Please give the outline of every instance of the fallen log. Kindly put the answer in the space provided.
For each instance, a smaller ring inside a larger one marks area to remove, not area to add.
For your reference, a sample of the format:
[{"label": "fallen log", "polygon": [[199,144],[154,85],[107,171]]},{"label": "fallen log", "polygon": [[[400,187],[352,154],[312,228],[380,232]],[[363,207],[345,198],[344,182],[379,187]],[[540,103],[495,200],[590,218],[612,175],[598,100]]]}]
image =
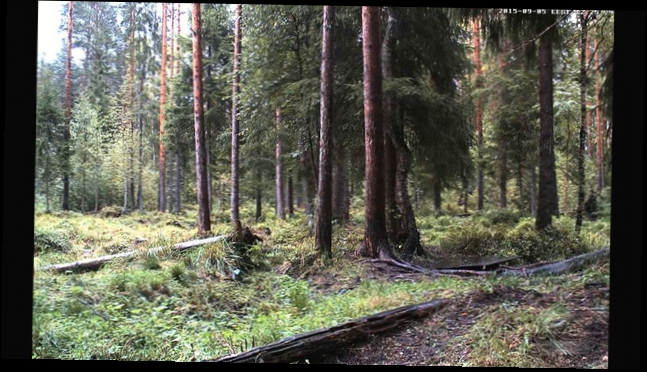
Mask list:
[{"label": "fallen log", "polygon": [[[94,269],[116,258],[135,256],[139,251],[130,251],[117,254],[109,255],[93,258],[81,260],[69,263],[50,265],[40,268],[40,270],[45,271],[51,270],[61,272],[69,270],[83,270]],[[176,250],[183,250],[197,246],[216,242],[225,238],[227,236],[223,235],[219,236],[179,243],[172,246],[171,249]],[[155,254],[165,249],[167,247],[156,247],[148,249],[148,254]]]},{"label": "fallen log", "polygon": [[491,265],[485,265],[484,268],[492,267],[497,269],[491,271],[479,270],[445,269],[438,268],[434,269],[428,269],[418,266],[387,259],[379,259],[369,260],[369,262],[385,264],[393,266],[401,270],[433,276],[437,275],[466,276],[491,276],[496,275],[513,276],[556,275],[576,271],[598,262],[608,262],[611,249],[607,248],[596,251],[580,255],[561,261],[545,262],[524,266],[514,267]]},{"label": "fallen log", "polygon": [[610,257],[610,249],[606,248],[592,252],[579,255],[566,260],[553,262],[535,264],[516,268],[503,268],[498,270],[496,274],[508,276],[520,275],[524,276],[539,275],[556,275],[576,271],[597,263],[605,263],[609,261]]},{"label": "fallen log", "polygon": [[369,335],[384,332],[399,326],[406,322],[425,317],[431,314],[446,305],[450,301],[441,299],[414,305],[402,307],[357,319],[335,326],[297,335],[243,352],[226,356],[212,360],[203,360],[203,362],[265,363],[289,363],[305,358],[311,358],[322,353],[362,339]]}]

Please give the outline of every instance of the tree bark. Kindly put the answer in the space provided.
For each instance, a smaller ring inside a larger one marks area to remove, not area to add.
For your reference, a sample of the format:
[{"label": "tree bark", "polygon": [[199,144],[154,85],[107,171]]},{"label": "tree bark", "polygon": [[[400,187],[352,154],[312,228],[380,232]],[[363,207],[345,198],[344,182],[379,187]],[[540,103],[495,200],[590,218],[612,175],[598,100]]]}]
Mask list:
[{"label": "tree bark", "polygon": [[194,101],[195,135],[196,161],[196,179],[198,210],[198,231],[200,235],[205,235],[211,231],[209,208],[207,177],[206,150],[205,145],[204,116],[202,96],[202,59],[201,26],[201,4],[195,3],[192,10],[193,34],[193,79]]},{"label": "tree bark", "polygon": [[[478,210],[482,210],[484,205],[484,182],[483,139],[482,116],[482,109],[480,99],[476,98],[476,123],[477,135],[478,157],[478,173],[477,178],[478,182],[477,186],[478,192]],[[480,20],[477,16],[474,21],[474,53],[475,65],[476,87],[478,90],[481,86],[481,70],[480,47]]]},{"label": "tree bark", "polygon": [[587,24],[586,15],[580,15],[580,23],[582,28],[581,41],[581,51],[580,55],[581,59],[580,74],[580,127],[579,140],[578,161],[578,201],[575,227],[575,231],[578,235],[581,229],[584,205],[585,191],[585,182],[584,161],[586,141],[586,81],[586,77]]},{"label": "tree bark", "polygon": [[[587,145],[589,159],[592,159],[593,157],[592,133],[592,122],[591,113],[588,109],[587,112],[586,119],[587,123],[587,127],[588,137],[587,136],[588,147]],[[587,33],[586,38],[585,58],[586,58],[587,71],[590,70],[591,64],[590,51],[591,43],[591,39]]]},{"label": "tree bark", "polygon": [[72,56],[71,52],[72,48],[73,18],[73,8],[74,2],[70,0],[68,11],[68,24],[67,47],[66,69],[65,86],[65,127],[63,135],[64,139],[63,152],[63,196],[62,209],[66,211],[70,209],[69,190],[70,160],[70,134],[71,112],[71,62]]},{"label": "tree bark", "polygon": [[159,141],[160,139],[159,149],[159,211],[164,212],[166,211],[166,172],[165,157],[164,136],[165,115],[166,95],[166,72],[167,50],[167,3],[163,3],[162,32],[162,55],[160,73],[160,99],[159,128]]},{"label": "tree bark", "polygon": [[290,363],[305,358],[313,358],[319,356],[324,352],[333,350],[346,344],[364,339],[369,335],[381,333],[394,328],[399,327],[413,320],[424,318],[434,313],[448,304],[448,300],[441,299],[413,305],[405,306],[375,314],[330,327],[294,336],[240,353],[230,355],[214,360],[204,360],[214,362],[249,363]]},{"label": "tree bark", "polygon": [[181,165],[182,160],[181,153],[176,150],[175,159],[176,157],[176,186],[175,190],[176,194],[175,200],[176,206],[176,213],[180,213],[181,209],[181,191],[182,163]]},{"label": "tree bark", "polygon": [[[602,144],[603,138],[601,131],[602,121],[602,114],[600,96],[601,92],[600,83],[600,52],[599,50],[596,59],[596,88],[595,92],[596,96],[596,123],[597,165],[597,171],[598,190],[601,191],[604,187],[604,166],[602,161],[603,157],[603,148]],[[597,49],[597,40],[595,43]]]},{"label": "tree bark", "polygon": [[256,204],[255,219],[258,223],[259,222],[262,216],[262,190],[261,186],[262,180],[262,175],[259,171],[258,174],[258,180],[256,188]]},{"label": "tree bark", "polygon": [[289,171],[288,179],[287,200],[288,213],[289,217],[293,217],[294,216],[294,212],[293,191],[293,183],[292,170]]},{"label": "tree bark", "polygon": [[[384,165],[385,181],[386,228],[388,241],[393,244],[397,244],[400,231],[398,222],[400,217],[400,212],[396,200],[396,171],[397,165],[396,154],[396,150],[393,143],[392,134],[395,125],[394,104],[392,96],[389,92],[384,92],[384,126],[385,130],[384,141],[384,155],[385,161]],[[382,44],[382,71],[384,82],[392,78],[392,47],[394,43],[393,34],[396,21],[392,9],[387,6],[388,20],[384,38]]]},{"label": "tree bark", "polygon": [[531,177],[530,194],[531,192],[530,199],[530,210],[531,214],[533,217],[537,217],[537,207],[538,209],[537,202],[537,178],[535,166],[534,165],[530,167]]},{"label": "tree bark", "polygon": [[332,135],[333,75],[334,71],[333,58],[333,39],[335,16],[335,6],[324,6],[323,23],[323,35],[322,48],[320,106],[321,111],[320,128],[319,161],[318,201],[315,225],[315,246],[319,253],[332,259],[332,166],[333,148]]},{"label": "tree bark", "polygon": [[499,149],[500,153],[499,177],[500,199],[500,208],[506,208],[507,206],[507,155],[507,151],[505,140],[502,140]]},{"label": "tree bark", "polygon": [[242,240],[242,227],[239,215],[239,143],[238,138],[239,134],[238,113],[238,104],[240,88],[240,64],[241,42],[241,28],[240,24],[241,20],[242,4],[236,4],[235,23],[234,46],[233,86],[232,101],[232,131],[231,154],[231,220],[234,230],[234,236],[236,241]]},{"label": "tree bark", "polygon": [[281,129],[281,111],[277,106],[275,119],[276,123],[276,168],[275,172],[276,190],[276,214],[278,218],[285,220],[284,201],[284,196],[283,189],[284,191],[282,152]]},{"label": "tree bark", "polygon": [[535,225],[537,230],[542,230],[551,225],[552,225],[552,217],[554,212],[556,191],[555,166],[553,148],[553,103],[552,60],[552,41],[546,33],[540,37],[539,65],[540,81],[540,123],[539,160],[539,192],[537,210],[537,216]]},{"label": "tree bark", "polygon": [[130,37],[131,51],[130,49],[129,80],[130,106],[129,118],[130,124],[130,135],[128,147],[129,151],[129,171],[130,175],[129,180],[129,198],[131,202],[131,206],[130,210],[135,210],[137,202],[135,198],[135,157],[134,140],[135,132],[134,109],[135,111],[134,102],[135,57],[135,9],[136,5],[132,5],[130,15],[130,24],[131,30]]},{"label": "tree bark", "polygon": [[361,253],[373,258],[392,258],[386,232],[384,173],[381,169],[384,163],[383,115],[382,98],[382,83],[379,28],[379,7],[363,6],[362,11],[364,96],[365,148],[365,178],[366,182],[365,203],[365,230],[364,245]]},{"label": "tree bark", "polygon": [[434,207],[436,212],[441,212],[441,204],[442,200],[441,193],[442,192],[441,185],[440,181],[436,179],[434,182],[433,186],[434,192]]}]

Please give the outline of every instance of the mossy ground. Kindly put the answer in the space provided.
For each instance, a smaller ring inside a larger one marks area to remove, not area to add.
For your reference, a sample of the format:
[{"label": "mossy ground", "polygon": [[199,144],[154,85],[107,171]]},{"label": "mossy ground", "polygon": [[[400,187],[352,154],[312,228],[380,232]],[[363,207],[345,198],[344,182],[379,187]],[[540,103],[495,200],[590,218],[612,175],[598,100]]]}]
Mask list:
[{"label": "mossy ground", "polygon": [[[251,209],[242,208],[243,221],[265,240],[245,253],[252,267],[242,267],[240,253],[222,241],[181,252],[164,251],[154,257],[144,253],[147,247],[165,246],[197,238],[195,209],[190,206],[182,214],[138,213],[116,217],[71,213],[35,214],[35,267],[116,253],[134,249],[143,252],[129,259],[116,259],[96,271],[62,274],[34,271],[33,358],[191,361],[213,358],[399,306],[441,298],[453,298],[453,306],[423,321],[374,339],[372,343],[344,347],[321,360],[329,363],[392,364],[604,367],[606,362],[609,276],[608,265],[592,268],[580,273],[544,278],[431,278],[418,275],[386,277],[354,255],[364,236],[361,210],[354,208],[350,224],[333,226],[333,260],[318,259],[305,217],[301,212],[286,221],[275,219],[272,209],[266,209],[261,223],[253,221]],[[446,216],[417,218],[424,245],[438,255],[465,253],[525,254],[526,262],[609,245],[609,221],[586,222],[579,238],[569,233],[575,221],[564,216],[555,222],[555,236],[542,236],[528,228],[530,219],[504,212],[466,218]],[[227,211],[212,214],[214,236],[231,231]]]}]

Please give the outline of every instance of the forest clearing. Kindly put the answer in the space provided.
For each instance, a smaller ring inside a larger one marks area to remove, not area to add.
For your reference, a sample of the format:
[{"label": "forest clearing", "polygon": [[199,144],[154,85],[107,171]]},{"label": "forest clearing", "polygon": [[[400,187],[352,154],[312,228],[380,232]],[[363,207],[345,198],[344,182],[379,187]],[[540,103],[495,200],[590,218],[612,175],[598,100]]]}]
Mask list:
[{"label": "forest clearing", "polygon": [[66,36],[56,61],[38,63],[32,359],[134,360],[608,368],[614,15],[612,11],[514,11],[506,9],[473,9],[283,5],[61,2],[59,31]]}]

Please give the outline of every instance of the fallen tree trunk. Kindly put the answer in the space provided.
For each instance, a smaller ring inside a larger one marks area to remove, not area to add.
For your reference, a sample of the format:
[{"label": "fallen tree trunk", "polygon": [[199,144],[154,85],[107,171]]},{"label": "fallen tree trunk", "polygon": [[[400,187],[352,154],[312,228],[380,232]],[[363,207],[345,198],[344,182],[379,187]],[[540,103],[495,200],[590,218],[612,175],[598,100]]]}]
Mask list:
[{"label": "fallen tree trunk", "polygon": [[368,261],[376,264],[384,264],[392,266],[404,271],[418,273],[431,276],[440,275],[463,276],[491,276],[495,275],[514,276],[549,275],[557,275],[569,272],[580,270],[597,262],[608,262],[611,249],[607,248],[596,251],[576,256],[563,261],[545,262],[525,266],[515,267],[507,267],[496,265],[484,265],[484,268],[489,268],[494,270],[437,269],[427,269],[421,266],[408,264],[386,259],[377,259]]},{"label": "fallen tree trunk", "polygon": [[332,327],[318,330],[291,337],[266,345],[254,348],[244,352],[230,355],[213,360],[204,360],[204,362],[267,363],[288,363],[321,354],[322,352],[329,351],[349,343],[360,340],[368,335],[380,333],[399,326],[405,322],[425,317],[441,308],[450,301],[442,299],[427,302],[420,304],[402,307],[357,319]]},{"label": "fallen tree trunk", "polygon": [[502,268],[497,271],[498,275],[512,276],[517,275],[526,276],[547,274],[550,275],[556,275],[579,270],[597,263],[605,263],[609,261],[610,257],[610,249],[608,248],[576,256],[566,260],[561,261],[535,264],[516,268]]},{"label": "fallen tree trunk", "polygon": [[[50,265],[41,268],[39,269],[44,271],[51,270],[61,272],[68,270],[73,270],[84,269],[84,270],[97,268],[107,262],[119,257],[128,257],[136,255],[139,251],[130,251],[121,253],[82,260],[69,263]],[[170,248],[176,250],[184,250],[193,247],[216,242],[225,238],[227,236],[222,235],[205,239],[195,240],[176,244]],[[156,247],[148,249],[148,254],[154,254],[160,252],[167,247]]]}]

